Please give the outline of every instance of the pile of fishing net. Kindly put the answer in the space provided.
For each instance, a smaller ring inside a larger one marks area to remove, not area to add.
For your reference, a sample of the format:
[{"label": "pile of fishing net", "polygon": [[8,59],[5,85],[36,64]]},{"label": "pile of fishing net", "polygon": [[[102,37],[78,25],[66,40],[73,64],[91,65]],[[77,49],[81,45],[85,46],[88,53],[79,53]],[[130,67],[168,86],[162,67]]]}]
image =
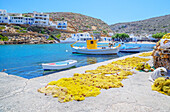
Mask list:
[{"label": "pile of fishing net", "polygon": [[147,72],[152,71],[154,71],[154,67],[153,69],[149,64],[150,63],[146,63],[142,62],[143,63],[139,63],[136,67],[136,70],[141,71]]},{"label": "pile of fishing net", "polygon": [[116,88],[123,87],[123,85],[121,82],[122,80],[127,78],[127,76],[132,75],[132,72],[129,70],[132,70],[137,64],[141,62],[145,62],[149,60],[150,59],[146,59],[137,57],[131,57],[131,58],[115,61],[106,65],[99,66],[97,69],[93,70],[86,70],[84,74],[75,73],[73,77],[67,78],[62,78],[57,81],[53,81],[48,83],[45,87],[38,89],[39,92],[44,93],[46,94],[44,95],[51,95],[54,97],[58,97],[58,101],[62,103],[64,102],[73,101],[71,100],[81,101],[85,99],[85,97],[94,97],[100,94],[100,90],[103,89]]},{"label": "pile of fishing net", "polygon": [[158,77],[160,78],[157,78],[152,86],[152,90],[157,91],[163,94],[168,95],[170,96],[170,79],[167,79],[163,77]]}]

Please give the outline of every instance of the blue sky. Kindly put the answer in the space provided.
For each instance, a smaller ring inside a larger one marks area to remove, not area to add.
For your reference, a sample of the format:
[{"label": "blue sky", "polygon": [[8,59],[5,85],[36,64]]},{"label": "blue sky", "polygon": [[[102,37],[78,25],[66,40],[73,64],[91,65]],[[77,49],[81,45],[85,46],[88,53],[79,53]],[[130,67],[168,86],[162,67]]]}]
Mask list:
[{"label": "blue sky", "polygon": [[161,16],[165,15],[170,14],[170,0],[0,0],[0,9],[6,9],[7,11],[8,12],[23,13],[36,11],[41,12],[70,12],[79,13],[96,18],[103,20],[105,22],[110,25],[111,24],[122,22],[128,22],[146,19],[153,17]]}]

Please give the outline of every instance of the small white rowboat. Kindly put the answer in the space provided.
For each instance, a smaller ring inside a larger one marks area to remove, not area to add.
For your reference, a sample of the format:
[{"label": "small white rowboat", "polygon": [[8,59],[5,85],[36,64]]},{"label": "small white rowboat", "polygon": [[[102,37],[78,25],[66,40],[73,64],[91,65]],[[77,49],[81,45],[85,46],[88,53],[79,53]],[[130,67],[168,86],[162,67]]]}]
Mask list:
[{"label": "small white rowboat", "polygon": [[68,60],[64,61],[50,63],[43,63],[42,66],[44,70],[57,70],[66,69],[74,66],[78,63],[77,62],[76,60]]}]

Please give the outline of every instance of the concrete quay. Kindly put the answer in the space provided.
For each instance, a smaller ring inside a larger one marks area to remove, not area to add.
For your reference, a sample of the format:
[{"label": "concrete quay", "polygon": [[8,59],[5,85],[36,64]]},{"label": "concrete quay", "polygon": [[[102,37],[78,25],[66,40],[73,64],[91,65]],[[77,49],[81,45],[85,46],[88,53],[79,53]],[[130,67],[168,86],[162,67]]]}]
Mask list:
[{"label": "concrete quay", "polygon": [[[152,84],[148,79],[152,72],[137,72],[131,76],[128,77],[128,79],[123,80],[124,87],[118,88],[113,88],[106,90],[102,89],[100,94],[96,97],[88,97],[83,101],[74,101],[63,103],[59,103],[57,98],[53,98],[52,96],[45,96],[44,94],[37,92],[37,88],[38,89],[45,86],[48,82],[59,79],[65,77],[72,77],[74,73],[84,73],[85,70],[96,69],[98,66],[106,64],[111,62],[117,60],[133,56],[137,56],[141,53],[114,59],[107,61],[86,66],[81,67],[60,72],[36,78],[30,79],[26,79],[13,75],[9,75],[3,72],[0,72],[0,112],[57,112],[169,112],[170,108],[170,97],[157,92],[150,89]],[[152,60],[148,61],[151,65]],[[151,58],[153,57],[148,57]]]}]

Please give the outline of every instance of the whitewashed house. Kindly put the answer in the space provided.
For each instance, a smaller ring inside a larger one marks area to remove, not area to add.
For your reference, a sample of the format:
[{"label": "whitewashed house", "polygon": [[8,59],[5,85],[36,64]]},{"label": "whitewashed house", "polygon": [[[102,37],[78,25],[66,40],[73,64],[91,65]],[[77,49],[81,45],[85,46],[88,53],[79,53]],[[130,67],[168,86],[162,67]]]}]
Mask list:
[{"label": "whitewashed house", "polygon": [[101,41],[108,41],[108,42],[112,41],[112,37],[111,36],[101,35]]},{"label": "whitewashed house", "polygon": [[54,22],[49,20],[49,14],[39,13],[35,11],[33,13],[33,17],[25,17],[20,13],[7,13],[7,11],[5,10],[0,9],[0,23],[15,24],[27,24],[31,25],[46,26],[52,26],[56,28],[57,29],[67,30],[67,21],[57,21],[55,24]]},{"label": "whitewashed house", "polygon": [[140,37],[135,36],[134,34],[130,34],[129,36],[133,42],[137,42],[139,38]]},{"label": "whitewashed house", "polygon": [[67,21],[58,21],[54,22],[50,20],[49,22],[50,26],[52,26],[56,28],[57,29],[67,30]]},{"label": "whitewashed house", "polygon": [[0,9],[0,23],[9,23],[9,21],[10,17],[8,15],[6,10],[4,10]]},{"label": "whitewashed house", "polygon": [[[66,38],[66,40],[60,40],[61,43],[67,43],[76,42],[77,41],[81,43],[82,42],[86,42],[86,40],[92,40],[93,39],[88,32],[83,32],[85,33],[80,33],[72,34],[70,38]],[[95,40],[95,37],[94,38]]]},{"label": "whitewashed house", "polygon": [[110,35],[108,36],[113,36],[115,34],[111,32],[107,33]]},{"label": "whitewashed house", "polygon": [[49,25],[49,14],[39,13],[35,11],[33,12],[34,16],[34,25],[38,25],[47,26]]},{"label": "whitewashed house", "polygon": [[55,28],[60,29],[66,30],[67,28],[67,21],[57,21],[57,27]]}]

